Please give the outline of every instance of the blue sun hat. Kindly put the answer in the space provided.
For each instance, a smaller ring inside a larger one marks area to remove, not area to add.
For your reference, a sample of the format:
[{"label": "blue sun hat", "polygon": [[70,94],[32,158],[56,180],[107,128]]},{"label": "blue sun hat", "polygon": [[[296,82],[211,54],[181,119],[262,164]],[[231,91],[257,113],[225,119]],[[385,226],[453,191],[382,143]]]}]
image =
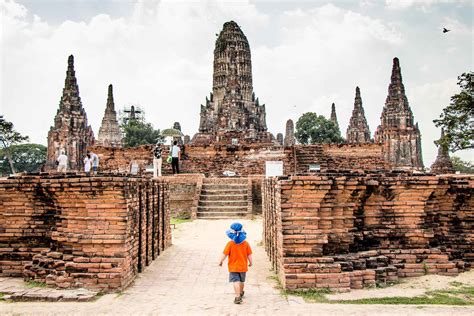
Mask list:
[{"label": "blue sun hat", "polygon": [[236,222],[231,225],[229,230],[226,231],[227,236],[237,244],[239,244],[243,242],[246,238],[246,233],[243,229],[243,228],[242,224]]}]

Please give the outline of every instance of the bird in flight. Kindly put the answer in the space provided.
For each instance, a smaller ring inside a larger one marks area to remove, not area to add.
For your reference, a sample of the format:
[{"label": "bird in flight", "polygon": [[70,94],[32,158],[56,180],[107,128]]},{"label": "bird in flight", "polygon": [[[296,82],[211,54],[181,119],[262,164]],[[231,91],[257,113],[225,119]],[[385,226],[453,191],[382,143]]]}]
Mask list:
[{"label": "bird in flight", "polygon": [[445,28],[443,28],[443,33],[448,33],[446,32],[452,31]]}]

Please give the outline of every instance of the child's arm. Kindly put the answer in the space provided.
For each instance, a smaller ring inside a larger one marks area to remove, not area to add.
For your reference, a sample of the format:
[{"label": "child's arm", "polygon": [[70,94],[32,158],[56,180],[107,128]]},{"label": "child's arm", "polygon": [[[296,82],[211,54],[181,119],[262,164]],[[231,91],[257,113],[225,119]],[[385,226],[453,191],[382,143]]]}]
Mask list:
[{"label": "child's arm", "polygon": [[248,266],[251,267],[253,263],[252,260],[252,256],[250,253],[248,256]]},{"label": "child's arm", "polygon": [[219,266],[222,266],[224,260],[226,259],[227,255],[223,254],[222,253],[221,258],[219,262]]}]

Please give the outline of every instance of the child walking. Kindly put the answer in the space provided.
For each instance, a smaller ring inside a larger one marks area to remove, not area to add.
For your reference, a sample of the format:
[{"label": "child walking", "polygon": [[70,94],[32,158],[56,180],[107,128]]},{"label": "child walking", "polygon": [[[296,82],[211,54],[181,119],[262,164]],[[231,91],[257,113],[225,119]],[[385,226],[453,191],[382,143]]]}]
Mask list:
[{"label": "child walking", "polygon": [[224,260],[228,255],[229,282],[233,283],[235,295],[234,304],[241,304],[244,293],[244,287],[246,276],[246,272],[248,271],[248,267],[252,267],[252,251],[250,246],[246,240],[246,233],[243,229],[243,225],[237,222],[231,225],[229,230],[226,231],[227,236],[232,240],[227,243],[218,266],[222,266]]}]

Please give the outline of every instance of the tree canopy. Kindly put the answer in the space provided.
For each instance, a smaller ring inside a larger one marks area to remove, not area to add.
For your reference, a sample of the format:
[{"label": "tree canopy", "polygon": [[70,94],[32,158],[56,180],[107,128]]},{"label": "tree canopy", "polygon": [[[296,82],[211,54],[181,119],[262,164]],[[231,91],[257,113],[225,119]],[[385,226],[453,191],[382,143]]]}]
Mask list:
[{"label": "tree canopy", "polygon": [[[47,148],[46,146],[38,144],[22,144],[18,145],[13,145],[8,148],[13,163],[17,172],[36,172],[46,160]],[[0,150],[0,174],[5,175],[9,174],[11,170],[8,159],[6,155],[5,147]]]},{"label": "tree canopy", "polygon": [[122,125],[125,136],[123,140],[125,148],[134,147],[147,144],[156,144],[158,140],[162,138],[159,130],[154,129],[151,123],[147,123],[143,121],[139,120],[129,120],[127,123]]},{"label": "tree canopy", "polygon": [[461,90],[461,92],[452,96],[450,105],[443,109],[439,119],[433,121],[437,127],[442,127],[445,133],[443,137],[435,143],[438,145],[446,146],[452,152],[465,149],[470,149],[474,148],[474,105],[473,101],[474,95],[474,72],[467,72],[469,73],[464,73],[458,77],[458,85]]},{"label": "tree canopy", "polygon": [[0,116],[0,145],[3,149],[2,150],[10,166],[10,169],[12,173],[16,172],[10,151],[10,147],[13,145],[18,144],[24,141],[28,141],[29,137],[21,135],[20,133],[14,130],[14,126],[12,122],[6,121],[3,116]]},{"label": "tree canopy", "polygon": [[313,112],[309,112],[302,115],[298,120],[296,124],[296,129],[295,136],[299,143],[304,144],[327,143],[340,143],[344,141],[337,126],[331,121],[320,115],[319,116]]},{"label": "tree canopy", "polygon": [[454,156],[452,158],[451,156],[451,161],[456,172],[457,171],[458,171],[462,173],[470,174],[474,174],[474,164],[468,161],[463,161],[461,158]]}]

